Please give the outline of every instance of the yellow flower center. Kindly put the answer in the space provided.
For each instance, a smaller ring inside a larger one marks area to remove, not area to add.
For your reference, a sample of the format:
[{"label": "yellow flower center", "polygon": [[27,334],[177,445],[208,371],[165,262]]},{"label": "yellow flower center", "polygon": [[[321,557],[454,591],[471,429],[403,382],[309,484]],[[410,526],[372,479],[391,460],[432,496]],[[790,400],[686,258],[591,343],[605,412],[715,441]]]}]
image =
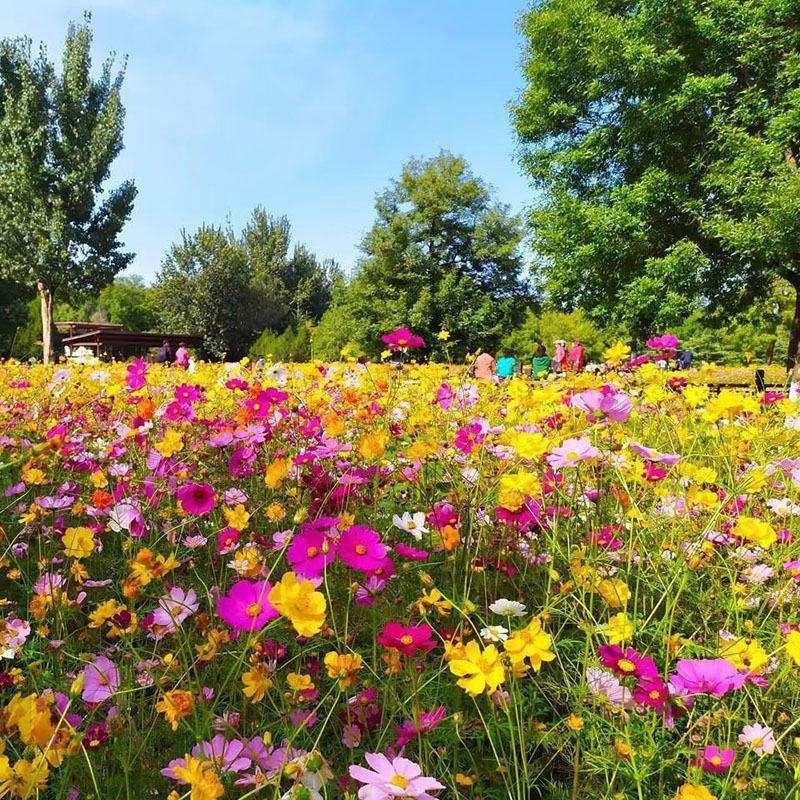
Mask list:
[{"label": "yellow flower center", "polygon": [[409,784],[409,779],[399,774],[395,774],[390,780],[389,783],[402,789],[406,789]]},{"label": "yellow flower center", "polygon": [[363,555],[367,553],[367,548],[364,544],[360,544],[355,547],[355,552],[360,555]]},{"label": "yellow flower center", "polygon": [[404,634],[400,639],[401,643],[405,645],[410,645],[413,641],[413,637],[408,634]]},{"label": "yellow flower center", "polygon": [[764,742],[763,738],[757,737],[752,740],[752,745],[755,749],[756,748],[763,746]]},{"label": "yellow flower center", "polygon": [[710,763],[716,766],[719,766],[722,762],[722,760],[720,756],[716,755],[709,759]]},{"label": "yellow flower center", "polygon": [[577,460],[580,458],[580,454],[574,451],[569,451],[571,452],[566,453],[565,458],[568,460]]},{"label": "yellow flower center", "polygon": [[260,604],[256,603],[251,603],[246,609],[246,613],[249,617],[254,618],[260,614],[262,609]]},{"label": "yellow flower center", "polygon": [[651,690],[650,694],[649,692],[649,697],[653,700],[657,700],[659,697],[659,692],[656,690]]},{"label": "yellow flower center", "polygon": [[307,556],[311,558],[315,557],[319,552],[318,548],[314,546],[310,546],[307,550]]},{"label": "yellow flower center", "polygon": [[634,672],[636,668],[636,665],[628,659],[620,659],[618,662],[619,669],[625,672]]}]

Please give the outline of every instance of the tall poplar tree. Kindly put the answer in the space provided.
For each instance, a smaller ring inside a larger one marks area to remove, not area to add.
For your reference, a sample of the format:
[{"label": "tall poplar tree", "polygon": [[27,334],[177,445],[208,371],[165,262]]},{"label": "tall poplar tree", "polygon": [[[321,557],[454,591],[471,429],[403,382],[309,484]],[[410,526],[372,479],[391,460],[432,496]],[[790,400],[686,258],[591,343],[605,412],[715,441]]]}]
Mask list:
[{"label": "tall poplar tree", "polygon": [[123,147],[124,110],[120,96],[125,66],[116,71],[113,54],[104,63],[97,78],[92,76],[90,16],[81,25],[69,25],[59,75],[42,47],[36,55],[28,38],[0,41],[0,276],[35,288],[40,298],[45,363],[52,359],[53,301],[100,289],[131,262],[133,255],[124,251],[119,236],[132,210],[136,189],[130,180],[109,191],[104,190],[112,163]]}]

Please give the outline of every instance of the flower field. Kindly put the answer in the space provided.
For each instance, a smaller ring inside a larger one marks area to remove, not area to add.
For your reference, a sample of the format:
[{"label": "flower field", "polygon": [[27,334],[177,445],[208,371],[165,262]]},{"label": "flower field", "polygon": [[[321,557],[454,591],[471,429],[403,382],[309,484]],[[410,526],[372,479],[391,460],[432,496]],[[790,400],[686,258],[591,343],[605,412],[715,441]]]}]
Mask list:
[{"label": "flower field", "polygon": [[649,364],[535,384],[525,379],[482,384],[445,365],[198,365],[194,372],[136,362],[96,366],[0,367],[0,798],[361,798],[710,800],[800,797],[800,497],[800,411],[780,394],[709,388],[714,375],[665,372]]}]

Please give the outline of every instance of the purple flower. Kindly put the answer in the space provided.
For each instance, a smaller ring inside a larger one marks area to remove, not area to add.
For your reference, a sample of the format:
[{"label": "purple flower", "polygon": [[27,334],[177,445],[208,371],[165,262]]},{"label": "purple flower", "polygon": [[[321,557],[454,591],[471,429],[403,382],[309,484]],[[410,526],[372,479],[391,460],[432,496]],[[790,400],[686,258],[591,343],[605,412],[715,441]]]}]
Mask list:
[{"label": "purple flower", "polygon": [[739,673],[734,666],[724,658],[695,660],[685,659],[679,660],[676,665],[676,673],[670,677],[670,687],[674,694],[683,695],[710,694],[720,697],[733,690],[740,688],[745,681],[745,676]]},{"label": "purple flower", "polygon": [[84,683],[81,696],[86,703],[99,703],[111,697],[119,687],[120,681],[118,670],[112,661],[105,656],[99,655],[91,663],[86,665],[83,671]]},{"label": "purple flower", "polygon": [[630,416],[632,405],[630,398],[624,392],[617,392],[612,389],[608,391],[589,389],[572,396],[571,405],[584,411],[591,422],[595,422],[607,418],[624,423]]}]

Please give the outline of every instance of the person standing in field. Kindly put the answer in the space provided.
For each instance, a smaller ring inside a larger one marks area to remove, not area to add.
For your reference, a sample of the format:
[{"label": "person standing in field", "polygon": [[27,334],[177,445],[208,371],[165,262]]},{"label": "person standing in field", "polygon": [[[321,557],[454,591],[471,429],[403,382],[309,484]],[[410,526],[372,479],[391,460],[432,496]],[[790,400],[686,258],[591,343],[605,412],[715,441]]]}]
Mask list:
[{"label": "person standing in field", "polygon": [[567,367],[570,372],[579,372],[583,370],[584,364],[584,349],[582,343],[577,338],[573,342],[568,355],[567,362]]},{"label": "person standing in field", "polygon": [[555,347],[554,354],[552,360],[552,366],[553,372],[558,373],[566,371],[567,352],[566,347],[566,341],[559,339],[554,341]]},{"label": "person standing in field", "polygon": [[551,358],[547,355],[545,345],[539,345],[531,361],[532,376],[534,380],[541,380],[545,378],[549,375],[551,368]]},{"label": "person standing in field", "polygon": [[473,368],[473,374],[476,379],[493,380],[497,373],[496,362],[493,356],[487,350],[483,350],[476,359]]},{"label": "person standing in field", "polygon": [[497,360],[496,369],[497,375],[502,379],[508,379],[512,377],[517,367],[517,360],[515,356],[511,355],[503,355]]},{"label": "person standing in field", "polygon": [[180,342],[175,355],[175,361],[176,365],[184,369],[188,369],[190,360],[189,356],[189,352],[184,342]]}]

